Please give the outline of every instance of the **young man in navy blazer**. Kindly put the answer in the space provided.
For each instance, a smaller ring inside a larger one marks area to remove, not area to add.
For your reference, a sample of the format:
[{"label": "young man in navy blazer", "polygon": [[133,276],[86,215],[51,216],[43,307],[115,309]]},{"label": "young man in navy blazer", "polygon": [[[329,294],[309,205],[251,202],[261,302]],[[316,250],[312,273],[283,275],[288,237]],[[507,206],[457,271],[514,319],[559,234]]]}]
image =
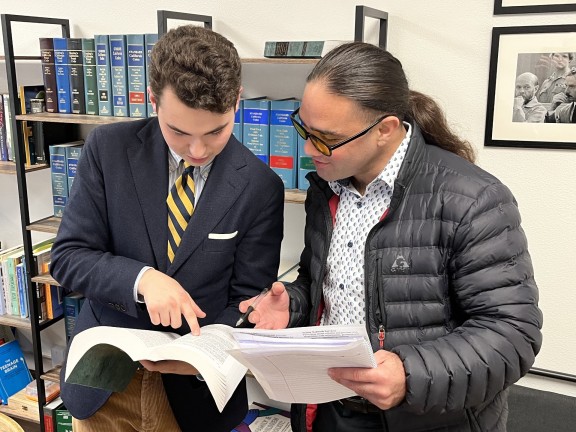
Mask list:
[{"label": "young man in navy blazer", "polygon": [[[52,252],[51,274],[66,288],[83,294],[87,299],[77,320],[75,333],[100,325],[200,334],[202,325],[221,323],[233,326],[239,317],[238,303],[257,294],[276,279],[283,231],[284,184],[270,169],[231,135],[241,90],[241,64],[236,49],[226,38],[205,28],[182,26],[167,33],[155,45],[151,57],[149,92],[157,117],[102,126],[91,132],[86,141],[71,194]],[[247,410],[245,382],[241,383],[221,414],[205,383],[198,379],[196,370],[185,362],[144,362],[124,392],[117,393],[61,382],[62,398],[74,418],[74,431],[229,431],[241,421]],[[181,160],[194,167],[194,210],[171,262],[168,258],[168,212],[166,200],[171,187],[184,170]]]}]

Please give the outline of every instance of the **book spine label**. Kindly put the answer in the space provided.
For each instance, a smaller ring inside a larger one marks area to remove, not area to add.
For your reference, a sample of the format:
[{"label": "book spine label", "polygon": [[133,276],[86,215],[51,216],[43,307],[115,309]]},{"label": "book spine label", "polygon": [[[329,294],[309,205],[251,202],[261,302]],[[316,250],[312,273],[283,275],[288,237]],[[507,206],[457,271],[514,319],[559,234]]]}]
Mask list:
[{"label": "book spine label", "polygon": [[84,38],[82,41],[82,53],[84,77],[85,99],[85,108],[86,114],[93,115],[98,115],[98,93],[97,70],[95,54],[95,44],[94,39]]},{"label": "book spine label", "polygon": [[68,191],[67,168],[65,148],[58,145],[52,145],[50,148],[50,158],[51,176],[54,216],[62,217],[68,198]]},{"label": "book spine label", "polygon": [[145,59],[146,51],[145,53],[144,35],[134,34],[132,35],[127,35],[127,58],[128,78],[129,100],[129,107],[130,117],[137,117],[142,118],[147,117],[146,82]]},{"label": "book spine label", "polygon": [[297,172],[296,168],[297,148],[297,133],[290,119],[290,115],[299,105],[298,101],[271,101],[270,131],[270,167],[277,173],[284,183],[285,188],[291,189],[296,187],[296,180]]},{"label": "book spine label", "polygon": [[75,38],[70,38],[68,41],[68,52],[70,63],[70,86],[71,96],[72,112],[76,114],[85,114],[85,97],[84,74],[83,66],[82,43],[81,39]]},{"label": "book spine label", "polygon": [[68,180],[67,185],[68,183],[68,195],[69,197],[72,186],[75,175],[76,177],[76,172],[79,158],[82,150],[82,146],[75,147],[66,147],[66,160],[67,168],[66,168]]},{"label": "book spine label", "polygon": [[111,96],[110,66],[109,43],[109,35],[95,35],[96,60],[97,72],[98,98],[98,114],[102,116],[111,116],[113,112],[112,109]]},{"label": "book spine label", "polygon": [[40,50],[42,69],[43,79],[45,90],[45,108],[47,112],[55,113],[58,112],[58,96],[56,78],[56,74],[54,58],[53,38],[40,38]]},{"label": "book spine label", "polygon": [[67,46],[67,42],[65,38],[53,38],[54,52],[54,58],[56,74],[57,91],[58,99],[58,112],[63,113],[71,113],[72,111],[70,88],[70,64]]},{"label": "book spine label", "polygon": [[256,101],[244,100],[243,119],[244,119],[243,128],[243,144],[265,163],[268,164],[269,154],[269,105],[270,101]]},{"label": "book spine label", "polygon": [[[145,34],[146,58],[146,62],[145,66],[146,72],[146,88],[148,88],[150,84],[149,81],[149,67],[151,56],[151,52],[158,39],[158,34]],[[147,91],[146,95],[147,101],[147,114],[149,118],[156,115],[154,109],[150,100],[150,96]]]},{"label": "book spine label", "polygon": [[124,117],[129,115],[128,97],[127,68],[126,40],[124,35],[109,35],[110,47],[111,77],[113,116]]}]

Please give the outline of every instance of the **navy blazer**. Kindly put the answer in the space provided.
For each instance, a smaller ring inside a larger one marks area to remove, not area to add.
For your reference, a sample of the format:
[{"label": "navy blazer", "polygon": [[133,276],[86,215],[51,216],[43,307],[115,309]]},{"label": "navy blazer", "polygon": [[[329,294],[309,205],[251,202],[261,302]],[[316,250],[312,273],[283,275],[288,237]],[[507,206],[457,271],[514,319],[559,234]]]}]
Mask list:
[{"label": "navy blazer", "polygon": [[[87,299],[77,320],[74,334],[99,325],[170,331],[175,329],[152,325],[146,308],[134,301],[133,289],[136,278],[143,266],[150,266],[167,274],[179,282],[206,314],[200,325],[219,323],[234,325],[239,316],[238,303],[254,295],[276,280],[283,232],[284,189],[282,181],[275,173],[232,136],[223,150],[215,159],[205,186],[171,265],[167,258],[167,238],[168,149],[160,130],[157,118],[99,126],[89,134],[80,159],[73,187],[52,252],[51,274],[63,287],[83,294]],[[220,415],[206,385],[192,376],[164,374],[163,380],[167,395],[177,420],[183,431],[204,430],[227,432],[241,422],[248,408],[244,380]],[[84,419],[96,412],[110,396],[110,392],[65,383],[61,377],[62,399],[74,417]],[[182,335],[190,331],[183,318],[183,326],[176,331]],[[211,233],[228,235],[210,237]]]}]

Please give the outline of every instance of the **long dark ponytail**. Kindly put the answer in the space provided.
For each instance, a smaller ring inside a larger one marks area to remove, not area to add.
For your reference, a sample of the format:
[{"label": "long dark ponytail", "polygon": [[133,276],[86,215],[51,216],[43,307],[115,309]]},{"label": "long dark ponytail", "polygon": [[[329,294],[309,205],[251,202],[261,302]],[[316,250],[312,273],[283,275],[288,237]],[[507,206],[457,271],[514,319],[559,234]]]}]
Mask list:
[{"label": "long dark ponytail", "polygon": [[387,51],[374,45],[361,42],[352,42],[336,47],[320,60],[307,78],[307,82],[322,81],[331,93],[354,101],[368,113],[385,114],[393,114],[401,120],[411,119],[419,126],[426,141],[453,153],[471,162],[475,161],[475,153],[471,144],[457,136],[449,127],[444,113],[438,104],[428,96],[410,89],[400,61]]}]

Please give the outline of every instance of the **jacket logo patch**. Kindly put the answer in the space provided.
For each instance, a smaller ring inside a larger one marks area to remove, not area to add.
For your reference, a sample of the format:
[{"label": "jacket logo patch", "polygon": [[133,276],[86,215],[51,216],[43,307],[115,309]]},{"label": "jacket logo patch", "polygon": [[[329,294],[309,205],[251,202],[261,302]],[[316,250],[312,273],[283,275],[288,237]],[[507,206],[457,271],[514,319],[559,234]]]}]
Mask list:
[{"label": "jacket logo patch", "polygon": [[394,273],[405,273],[409,270],[411,266],[410,265],[407,261],[402,255],[398,255],[395,260],[392,266],[391,267],[391,272]]}]

